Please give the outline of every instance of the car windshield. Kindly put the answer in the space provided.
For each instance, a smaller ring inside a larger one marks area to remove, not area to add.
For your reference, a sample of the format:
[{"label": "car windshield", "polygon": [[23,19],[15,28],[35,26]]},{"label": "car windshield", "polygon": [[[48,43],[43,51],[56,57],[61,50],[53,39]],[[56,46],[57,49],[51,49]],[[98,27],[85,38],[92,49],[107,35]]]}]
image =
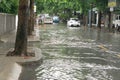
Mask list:
[{"label": "car windshield", "polygon": [[79,21],[78,20],[77,18],[71,18],[71,20]]},{"label": "car windshield", "polygon": [[116,20],[120,20],[120,17],[119,14],[116,18]]}]

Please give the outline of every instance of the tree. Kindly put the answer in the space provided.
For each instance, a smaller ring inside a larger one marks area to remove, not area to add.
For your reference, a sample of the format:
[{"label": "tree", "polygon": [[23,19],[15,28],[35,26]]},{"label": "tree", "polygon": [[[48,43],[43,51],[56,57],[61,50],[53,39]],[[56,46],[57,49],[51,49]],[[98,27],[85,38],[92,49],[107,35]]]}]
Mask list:
[{"label": "tree", "polygon": [[0,3],[0,12],[6,13],[17,14],[18,10],[18,0],[2,0]]},{"label": "tree", "polygon": [[107,8],[108,0],[96,0],[96,4],[95,2],[97,8],[98,8],[99,19],[98,20],[98,28],[101,28],[101,24],[102,12],[105,12],[106,8]]},{"label": "tree", "polygon": [[89,1],[85,0],[83,0],[81,1],[82,5],[81,3],[81,10],[82,8],[81,12],[82,10],[82,14],[83,24],[84,26],[87,25],[87,21],[88,9],[90,9],[88,3],[87,2]]},{"label": "tree", "polygon": [[19,0],[19,4],[18,17],[18,25],[16,39],[15,43],[15,47],[14,51],[8,53],[8,57],[9,55],[13,56],[14,55],[19,56],[23,55],[27,56],[28,55],[27,50],[27,32],[28,20],[28,16],[29,12],[28,14],[29,10],[28,12],[29,3],[28,5],[29,1],[30,0]]},{"label": "tree", "polygon": [[29,11],[30,9],[29,14],[31,15],[29,15],[28,28],[28,35],[32,35],[32,31],[34,30],[34,0],[30,0],[30,4]]},{"label": "tree", "polygon": [[[80,11],[81,7],[81,4],[83,4],[79,2],[82,0],[74,0],[76,1],[70,0],[36,0],[37,5],[36,3],[37,7],[37,11],[38,15],[40,13],[48,13],[54,15],[52,14],[58,15],[61,19],[65,20],[71,18],[69,17],[73,17],[73,10],[75,12],[76,11]],[[76,14],[75,16],[77,16]]]}]

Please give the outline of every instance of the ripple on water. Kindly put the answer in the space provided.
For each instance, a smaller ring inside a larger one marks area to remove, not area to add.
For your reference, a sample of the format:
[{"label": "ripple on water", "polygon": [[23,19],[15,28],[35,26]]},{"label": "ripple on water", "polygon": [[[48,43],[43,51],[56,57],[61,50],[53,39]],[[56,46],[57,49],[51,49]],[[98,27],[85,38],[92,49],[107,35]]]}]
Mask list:
[{"label": "ripple on water", "polygon": [[87,63],[81,63],[78,61],[71,59],[46,59],[48,60],[44,60],[42,65],[38,67],[35,71],[36,71],[37,80],[113,80],[109,73],[108,74],[107,70],[120,70],[120,68],[114,67],[115,66],[105,65],[100,65],[100,64],[98,65],[94,63],[93,64]]}]

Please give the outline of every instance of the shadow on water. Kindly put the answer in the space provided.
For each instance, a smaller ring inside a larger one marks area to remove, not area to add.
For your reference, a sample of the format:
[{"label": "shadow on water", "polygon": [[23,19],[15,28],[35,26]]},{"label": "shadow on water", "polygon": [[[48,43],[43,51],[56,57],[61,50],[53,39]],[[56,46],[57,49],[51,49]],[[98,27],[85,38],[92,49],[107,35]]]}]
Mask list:
[{"label": "shadow on water", "polygon": [[43,60],[41,59],[42,60],[31,62],[21,63],[17,63],[23,67],[22,72],[22,73],[19,78],[19,80],[37,80],[36,75],[35,76],[36,72],[34,70],[39,66],[42,64]]}]

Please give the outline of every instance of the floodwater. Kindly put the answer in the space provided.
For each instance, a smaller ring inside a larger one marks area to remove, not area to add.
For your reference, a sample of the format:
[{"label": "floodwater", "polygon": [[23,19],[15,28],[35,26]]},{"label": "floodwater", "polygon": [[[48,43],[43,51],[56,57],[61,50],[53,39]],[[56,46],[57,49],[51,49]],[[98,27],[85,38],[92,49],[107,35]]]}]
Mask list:
[{"label": "floodwater", "polygon": [[20,80],[120,80],[120,34],[118,33],[113,33],[107,32],[103,30],[99,30],[91,28],[79,27],[81,28],[70,28],[63,24],[54,24],[52,25],[47,25],[41,26],[39,32],[41,41],[39,42],[32,43],[34,46],[40,48],[42,51],[43,57],[42,61],[43,62],[39,61],[35,63],[31,63],[24,65],[24,69]]}]

